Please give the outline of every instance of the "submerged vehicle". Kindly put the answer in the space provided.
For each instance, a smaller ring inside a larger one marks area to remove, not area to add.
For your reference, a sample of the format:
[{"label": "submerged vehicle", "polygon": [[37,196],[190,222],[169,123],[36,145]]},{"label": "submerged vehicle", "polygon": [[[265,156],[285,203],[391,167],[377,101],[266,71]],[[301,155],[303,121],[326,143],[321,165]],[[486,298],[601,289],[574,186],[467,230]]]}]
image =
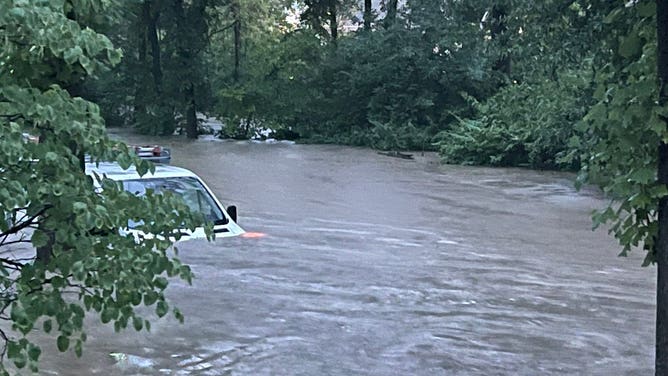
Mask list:
[{"label": "submerged vehicle", "polygon": [[[86,173],[91,176],[96,175],[120,182],[125,190],[141,197],[148,190],[158,193],[168,191],[181,197],[193,212],[201,213],[207,221],[213,224],[213,231],[216,237],[230,237],[246,233],[237,223],[237,210],[235,206],[224,208],[207,185],[193,172],[184,168],[160,164],[155,164],[155,171],[141,176],[133,166],[125,170],[115,163],[101,163],[97,165],[90,163],[86,165]],[[206,238],[203,226],[192,231],[188,231],[184,229],[178,229],[184,236],[180,239]],[[137,235],[139,231],[134,229],[142,223],[129,221],[127,231]]]},{"label": "submerged vehicle", "polygon": [[129,148],[133,149],[137,156],[143,159],[151,161],[155,163],[170,164],[171,160],[171,149],[158,145],[133,145]]}]

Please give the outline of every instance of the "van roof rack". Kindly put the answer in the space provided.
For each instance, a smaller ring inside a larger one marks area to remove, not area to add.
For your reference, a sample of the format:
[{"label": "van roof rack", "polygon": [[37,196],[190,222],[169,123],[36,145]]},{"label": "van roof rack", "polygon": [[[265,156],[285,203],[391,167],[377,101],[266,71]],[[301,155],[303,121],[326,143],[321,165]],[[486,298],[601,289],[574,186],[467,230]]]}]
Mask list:
[{"label": "van roof rack", "polygon": [[134,150],[138,157],[142,159],[151,161],[155,163],[170,164],[171,160],[171,153],[170,149],[157,145],[131,145],[130,148]]}]

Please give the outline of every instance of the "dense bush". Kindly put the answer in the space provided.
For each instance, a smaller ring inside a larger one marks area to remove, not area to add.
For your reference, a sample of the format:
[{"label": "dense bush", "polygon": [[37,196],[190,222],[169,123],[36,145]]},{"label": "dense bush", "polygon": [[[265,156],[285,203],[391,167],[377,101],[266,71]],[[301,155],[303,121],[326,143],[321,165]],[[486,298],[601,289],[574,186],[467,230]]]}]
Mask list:
[{"label": "dense bush", "polygon": [[570,140],[578,134],[577,125],[589,108],[587,87],[588,82],[576,73],[561,77],[559,81],[543,81],[536,83],[513,84],[505,87],[484,103],[473,102],[477,113],[475,117],[459,120],[451,129],[440,134],[438,143],[444,162],[501,166],[523,166],[546,169],[576,169],[580,166],[578,158],[569,153],[571,149]]},{"label": "dense bush", "polygon": [[[465,92],[478,97],[490,80],[481,70],[469,64],[477,46],[471,43],[471,48],[455,50],[435,49],[436,41],[425,39],[421,30],[407,30],[402,27],[370,33],[361,33],[340,40],[336,48],[324,54],[317,70],[309,78],[309,85],[317,94],[297,104],[297,111],[301,116],[290,119],[303,136],[312,141],[365,145],[381,149],[416,149],[433,148],[432,138],[453,119],[449,112],[467,111],[471,107],[459,93]],[[442,40],[443,44],[455,45],[453,40]]]}]

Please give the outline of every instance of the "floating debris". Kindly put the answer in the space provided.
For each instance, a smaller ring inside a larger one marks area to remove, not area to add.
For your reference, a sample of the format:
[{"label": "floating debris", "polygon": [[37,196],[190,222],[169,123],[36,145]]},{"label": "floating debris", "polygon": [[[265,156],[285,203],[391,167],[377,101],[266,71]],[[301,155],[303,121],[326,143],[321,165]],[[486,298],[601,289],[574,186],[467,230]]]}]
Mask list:
[{"label": "floating debris", "polygon": [[156,362],[150,359],[134,355],[117,352],[113,352],[108,355],[116,361],[116,366],[123,369],[132,368],[153,368]]}]

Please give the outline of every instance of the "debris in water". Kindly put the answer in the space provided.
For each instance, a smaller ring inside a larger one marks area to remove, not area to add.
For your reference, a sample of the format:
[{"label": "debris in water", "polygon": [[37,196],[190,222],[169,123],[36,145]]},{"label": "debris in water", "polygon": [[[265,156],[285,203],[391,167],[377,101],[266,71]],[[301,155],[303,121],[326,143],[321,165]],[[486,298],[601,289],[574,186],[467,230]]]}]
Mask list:
[{"label": "debris in water", "polygon": [[154,367],[155,363],[153,360],[134,355],[127,354],[118,352],[113,352],[108,355],[116,361],[116,366],[124,369],[129,368],[150,368]]},{"label": "debris in water", "polygon": [[413,155],[411,154],[404,153],[397,151],[389,151],[387,152],[378,152],[378,154],[404,159],[413,159]]}]

